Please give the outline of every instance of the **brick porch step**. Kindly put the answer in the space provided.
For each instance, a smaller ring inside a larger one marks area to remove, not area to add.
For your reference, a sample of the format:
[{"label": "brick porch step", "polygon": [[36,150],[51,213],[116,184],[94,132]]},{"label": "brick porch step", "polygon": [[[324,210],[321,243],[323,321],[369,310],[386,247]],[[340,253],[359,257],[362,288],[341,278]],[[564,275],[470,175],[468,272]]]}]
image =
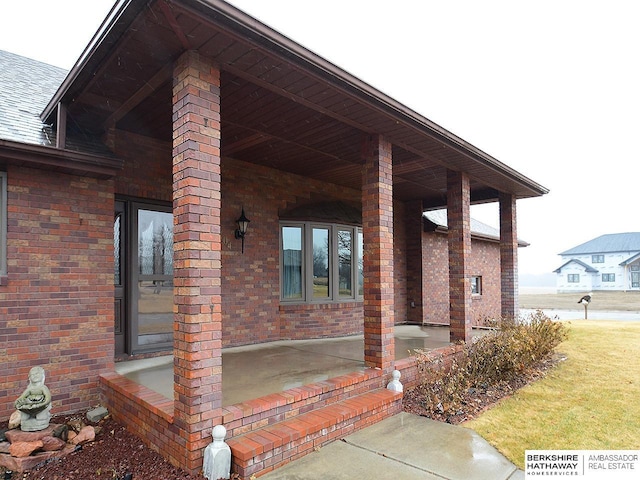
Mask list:
[{"label": "brick porch step", "polygon": [[231,439],[227,441],[232,450],[232,471],[238,473],[242,479],[247,479],[252,475],[261,475],[303,456],[330,442],[344,437],[354,432],[400,412],[402,408],[402,394],[385,389],[380,389],[365,393],[261,428]]}]

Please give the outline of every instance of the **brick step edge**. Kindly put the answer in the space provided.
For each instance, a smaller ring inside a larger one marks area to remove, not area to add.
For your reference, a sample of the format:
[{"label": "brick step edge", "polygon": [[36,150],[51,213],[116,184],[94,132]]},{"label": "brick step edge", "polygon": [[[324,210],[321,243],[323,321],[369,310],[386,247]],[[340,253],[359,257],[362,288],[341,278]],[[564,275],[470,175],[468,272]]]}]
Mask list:
[{"label": "brick step edge", "polygon": [[247,479],[251,474],[263,474],[301,457],[330,442],[339,439],[365,427],[376,423],[401,411],[402,407],[402,393],[384,389],[378,389],[272,424],[231,439],[227,441],[232,451],[232,470]]}]

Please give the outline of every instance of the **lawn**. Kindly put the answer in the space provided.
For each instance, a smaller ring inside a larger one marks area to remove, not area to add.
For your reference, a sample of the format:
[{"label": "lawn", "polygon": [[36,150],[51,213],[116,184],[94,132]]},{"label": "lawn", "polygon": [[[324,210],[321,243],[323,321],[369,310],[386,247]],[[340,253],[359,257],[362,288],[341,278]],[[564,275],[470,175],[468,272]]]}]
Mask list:
[{"label": "lawn", "polygon": [[556,349],[567,357],[544,378],[527,386],[475,419],[463,424],[481,435],[520,468],[524,468],[524,450],[562,449],[579,450],[640,449],[640,322],[588,321],[575,321],[570,323],[569,338]]}]

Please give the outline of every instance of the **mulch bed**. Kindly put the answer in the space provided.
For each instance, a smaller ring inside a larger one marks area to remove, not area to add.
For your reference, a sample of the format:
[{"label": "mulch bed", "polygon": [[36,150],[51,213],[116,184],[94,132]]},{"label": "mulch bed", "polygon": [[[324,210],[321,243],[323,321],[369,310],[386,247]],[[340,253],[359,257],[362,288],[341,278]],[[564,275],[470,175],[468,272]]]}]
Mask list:
[{"label": "mulch bed", "polygon": [[[49,462],[31,471],[21,474],[15,473],[12,478],[26,480],[84,480],[88,479],[105,480],[124,479],[125,474],[132,473],[132,480],[207,480],[201,475],[192,475],[171,465],[157,453],[146,447],[140,440],[111,418],[107,417],[99,423],[100,429],[95,441],[85,445],[79,450],[61,459]],[[562,358],[556,356],[538,365],[526,374],[508,383],[485,389],[473,389],[468,392],[461,408],[454,412],[438,412],[437,409],[425,408],[417,394],[417,390],[406,390],[403,402],[404,411],[453,424],[458,424],[477,416],[500,400],[513,394],[517,389],[544,376],[549,369]],[[72,418],[71,417],[52,417],[52,423],[65,423]],[[7,428],[5,422],[0,428]],[[1,466],[0,473],[4,473]]]}]

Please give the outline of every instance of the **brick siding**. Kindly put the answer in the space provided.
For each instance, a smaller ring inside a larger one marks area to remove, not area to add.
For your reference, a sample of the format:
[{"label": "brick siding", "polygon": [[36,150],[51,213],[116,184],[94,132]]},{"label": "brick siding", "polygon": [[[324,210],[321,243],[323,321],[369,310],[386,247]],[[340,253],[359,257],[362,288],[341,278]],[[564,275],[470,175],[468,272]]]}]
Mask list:
[{"label": "brick siding", "polygon": [[8,166],[8,222],[7,235],[8,283],[0,288],[0,351],[3,398],[0,402],[0,418],[6,418],[13,412],[13,402],[27,386],[29,368],[39,365],[45,368],[47,385],[53,394],[53,414],[72,412],[94,405],[99,397],[98,373],[113,369],[114,308],[113,295],[113,182],[40,170]]}]

